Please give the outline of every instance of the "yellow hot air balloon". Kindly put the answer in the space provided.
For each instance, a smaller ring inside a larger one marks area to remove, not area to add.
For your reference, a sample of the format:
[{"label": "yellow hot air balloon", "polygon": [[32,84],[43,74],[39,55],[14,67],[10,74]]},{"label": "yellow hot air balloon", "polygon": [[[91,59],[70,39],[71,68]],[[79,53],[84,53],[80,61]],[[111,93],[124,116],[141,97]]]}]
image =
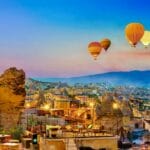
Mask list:
[{"label": "yellow hot air balloon", "polygon": [[102,48],[99,42],[91,42],[88,46],[88,50],[91,55],[93,56],[94,60],[96,60],[101,51]]},{"label": "yellow hot air balloon", "polygon": [[106,52],[107,50],[110,46],[111,45],[111,41],[108,39],[102,39],[104,40],[100,41],[101,47],[105,49]]},{"label": "yellow hot air balloon", "polygon": [[146,47],[144,48],[148,47],[149,43],[150,45],[150,31],[144,31],[144,34],[142,38],[141,39],[141,43]]},{"label": "yellow hot air balloon", "polygon": [[142,24],[138,23],[131,23],[127,25],[125,29],[125,34],[127,38],[128,41],[131,41],[129,43],[133,46],[135,47],[136,45],[141,39],[144,34],[144,26]]}]

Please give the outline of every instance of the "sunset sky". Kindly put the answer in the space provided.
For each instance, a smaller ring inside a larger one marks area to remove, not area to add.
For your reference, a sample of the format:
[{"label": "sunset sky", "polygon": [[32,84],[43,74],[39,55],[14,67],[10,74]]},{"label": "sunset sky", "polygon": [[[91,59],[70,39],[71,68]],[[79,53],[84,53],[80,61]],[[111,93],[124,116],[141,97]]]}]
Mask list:
[{"label": "sunset sky", "polygon": [[[124,29],[127,24],[131,22],[139,22],[143,24],[146,30],[150,30],[150,0],[0,0],[0,74],[6,69],[14,66],[25,71],[28,77],[66,77],[86,75],[114,71],[145,70],[150,70],[150,46],[146,49],[139,43],[136,48],[131,48],[125,38]],[[111,39],[112,45],[108,51],[109,52],[102,52],[97,61],[94,61],[87,51],[88,43],[92,41],[100,41],[101,39],[106,37]]]}]

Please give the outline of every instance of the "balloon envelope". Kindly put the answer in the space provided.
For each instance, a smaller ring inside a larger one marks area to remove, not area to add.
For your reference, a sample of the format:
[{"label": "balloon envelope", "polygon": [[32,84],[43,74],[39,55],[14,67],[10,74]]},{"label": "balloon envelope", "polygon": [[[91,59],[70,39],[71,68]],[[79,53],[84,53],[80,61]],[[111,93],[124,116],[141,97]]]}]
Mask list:
[{"label": "balloon envelope", "polygon": [[141,39],[144,34],[144,26],[142,24],[138,23],[131,23],[127,25],[125,29],[125,34],[128,41],[130,41],[131,45],[135,46]]},{"label": "balloon envelope", "polygon": [[142,38],[141,37],[141,42],[146,48],[150,43],[150,31],[144,31],[144,34]]},{"label": "balloon envelope", "polygon": [[101,51],[101,46],[99,42],[91,42],[88,46],[88,50],[91,55],[92,55],[95,60],[96,60]]},{"label": "balloon envelope", "polygon": [[104,40],[100,41],[101,47],[105,49],[106,52],[107,50],[110,46],[111,45],[111,41],[108,39],[102,39]]}]

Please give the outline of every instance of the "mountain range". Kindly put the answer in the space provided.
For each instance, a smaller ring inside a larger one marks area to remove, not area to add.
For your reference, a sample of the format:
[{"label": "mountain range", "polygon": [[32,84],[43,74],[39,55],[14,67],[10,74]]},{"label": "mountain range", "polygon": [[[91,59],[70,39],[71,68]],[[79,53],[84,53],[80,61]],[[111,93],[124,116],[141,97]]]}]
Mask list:
[{"label": "mountain range", "polygon": [[98,74],[92,75],[83,76],[67,78],[33,78],[33,79],[44,82],[65,82],[69,84],[82,83],[82,84],[95,83],[107,83],[115,86],[119,85],[130,86],[149,87],[150,87],[150,70],[144,71],[138,71],[134,70],[136,71],[122,72],[111,72]]}]

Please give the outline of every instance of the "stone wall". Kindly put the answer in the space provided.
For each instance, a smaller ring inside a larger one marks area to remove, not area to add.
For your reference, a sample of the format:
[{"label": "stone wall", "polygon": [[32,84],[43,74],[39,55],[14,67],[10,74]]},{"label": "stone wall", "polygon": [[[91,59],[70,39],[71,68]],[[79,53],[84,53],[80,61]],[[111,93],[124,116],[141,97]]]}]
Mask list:
[{"label": "stone wall", "polygon": [[117,138],[115,137],[101,137],[99,138],[87,138],[77,139],[77,144],[79,148],[81,146],[86,147],[90,147],[94,149],[103,149],[101,148],[108,150],[106,149],[111,150],[115,150],[119,149],[117,147]]}]

